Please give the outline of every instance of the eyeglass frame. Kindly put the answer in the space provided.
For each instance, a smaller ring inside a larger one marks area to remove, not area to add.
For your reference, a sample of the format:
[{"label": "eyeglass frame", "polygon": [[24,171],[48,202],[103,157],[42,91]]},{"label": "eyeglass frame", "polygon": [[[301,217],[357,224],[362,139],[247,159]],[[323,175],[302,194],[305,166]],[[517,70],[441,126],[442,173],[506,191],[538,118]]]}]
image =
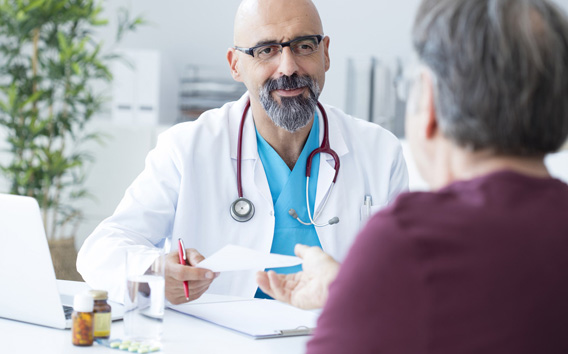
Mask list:
[{"label": "eyeglass frame", "polygon": [[233,49],[240,51],[253,57],[254,58],[258,58],[254,56],[254,51],[255,49],[267,46],[276,46],[274,45],[280,46],[280,54],[284,47],[290,47],[291,51],[296,55],[292,49],[291,44],[294,42],[303,40],[315,37],[317,40],[318,50],[320,44],[324,37],[324,35],[308,35],[306,36],[301,36],[286,42],[276,43],[278,42],[260,44],[249,48],[245,47],[234,46]]}]

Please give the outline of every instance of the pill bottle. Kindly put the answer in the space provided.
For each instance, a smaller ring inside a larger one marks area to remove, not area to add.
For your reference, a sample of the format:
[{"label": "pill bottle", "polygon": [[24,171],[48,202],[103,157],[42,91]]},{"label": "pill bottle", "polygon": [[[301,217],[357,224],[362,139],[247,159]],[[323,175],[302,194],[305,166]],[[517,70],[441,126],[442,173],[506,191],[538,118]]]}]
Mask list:
[{"label": "pill bottle", "polygon": [[77,294],[74,298],[74,303],[72,317],[72,343],[77,346],[91,346],[93,343],[93,329],[94,315],[93,311],[94,301],[93,297],[88,294]]},{"label": "pill bottle", "polygon": [[94,315],[94,338],[96,339],[100,338],[104,339],[108,339],[110,337],[111,321],[111,306],[107,303],[108,297],[108,292],[103,290],[92,290],[88,293],[94,298],[94,305],[93,309]]}]

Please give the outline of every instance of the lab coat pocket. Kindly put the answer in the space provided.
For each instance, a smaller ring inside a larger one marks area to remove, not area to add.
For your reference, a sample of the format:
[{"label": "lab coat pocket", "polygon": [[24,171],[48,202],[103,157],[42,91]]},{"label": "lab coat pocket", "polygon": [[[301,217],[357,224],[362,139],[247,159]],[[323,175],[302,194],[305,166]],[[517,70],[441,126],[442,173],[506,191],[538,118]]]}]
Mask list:
[{"label": "lab coat pocket", "polygon": [[368,206],[363,204],[360,208],[360,229],[364,227],[368,220],[377,212],[383,209],[386,205],[374,205]]}]

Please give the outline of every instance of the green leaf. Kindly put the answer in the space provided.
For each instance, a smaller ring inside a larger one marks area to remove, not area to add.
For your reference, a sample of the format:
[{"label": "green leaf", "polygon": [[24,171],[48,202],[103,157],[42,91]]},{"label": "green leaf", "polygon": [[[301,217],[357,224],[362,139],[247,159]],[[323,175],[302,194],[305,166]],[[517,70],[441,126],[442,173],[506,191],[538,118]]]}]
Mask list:
[{"label": "green leaf", "polygon": [[99,20],[94,20],[90,22],[93,26],[103,26],[108,24],[110,22],[106,19],[103,19]]},{"label": "green leaf", "polygon": [[60,57],[63,59],[60,60],[64,60],[63,58],[67,58],[68,56],[69,49],[69,45],[65,36],[63,32],[59,32],[57,33],[58,43],[61,49]]},{"label": "green leaf", "polygon": [[37,8],[43,5],[44,5],[45,1],[43,0],[37,0],[33,1],[23,9],[24,12],[28,12]]},{"label": "green leaf", "polygon": [[18,95],[17,97],[18,90],[15,81],[10,87],[8,90],[7,94],[8,96],[8,101],[11,108],[12,106],[12,110],[17,104]]},{"label": "green leaf", "polygon": [[34,93],[27,99],[22,103],[22,107],[24,107],[31,103],[37,102],[41,96],[45,93],[42,91],[38,91]]},{"label": "green leaf", "polygon": [[16,13],[16,20],[21,22],[22,21],[26,18],[26,13],[22,10],[21,10]]},{"label": "green leaf", "polygon": [[73,62],[71,65],[74,73],[77,75],[81,75],[81,70],[78,63],[77,62]]}]

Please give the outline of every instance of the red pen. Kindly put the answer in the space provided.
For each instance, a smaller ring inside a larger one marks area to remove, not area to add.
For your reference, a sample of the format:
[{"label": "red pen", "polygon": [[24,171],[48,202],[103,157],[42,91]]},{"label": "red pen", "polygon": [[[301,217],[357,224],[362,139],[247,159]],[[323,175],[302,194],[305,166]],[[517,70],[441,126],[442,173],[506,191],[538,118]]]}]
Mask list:
[{"label": "red pen", "polygon": [[[187,257],[185,247],[181,238],[178,239],[179,250],[178,254],[179,256],[179,260],[180,264],[185,265],[190,265],[187,259]],[[185,281],[183,282],[185,295],[187,300],[189,301],[189,292],[188,283],[189,282]]]}]

